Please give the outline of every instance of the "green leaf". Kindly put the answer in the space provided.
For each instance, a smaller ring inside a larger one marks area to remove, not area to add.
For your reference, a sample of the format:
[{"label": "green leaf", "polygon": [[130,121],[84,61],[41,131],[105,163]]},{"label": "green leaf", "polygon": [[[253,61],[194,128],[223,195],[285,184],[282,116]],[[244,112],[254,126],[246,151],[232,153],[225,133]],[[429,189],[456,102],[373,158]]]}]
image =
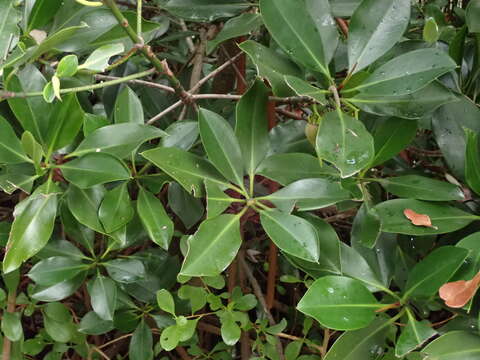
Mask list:
[{"label": "green leaf", "polygon": [[123,163],[113,156],[105,153],[91,153],[82,156],[69,162],[59,166],[65,179],[82,189],[94,187],[93,186],[109,182],[124,180],[128,180],[131,176],[130,172]]},{"label": "green leaf", "polygon": [[26,162],[32,162],[26,155],[22,147],[22,145],[8,121],[1,116],[0,117],[0,163],[7,164],[12,164]]},{"label": "green leaf", "polygon": [[145,268],[142,262],[138,260],[132,259],[114,259],[103,264],[107,271],[109,276],[114,280],[120,283],[132,283],[141,279],[145,277]]},{"label": "green leaf", "polygon": [[113,43],[111,44],[104,45],[93,51],[85,61],[84,63],[79,66],[79,69],[87,69],[92,71],[101,72],[105,71],[109,64],[107,63],[112,56],[120,54],[124,51],[124,45],[120,43]]},{"label": "green leaf", "polygon": [[179,342],[180,342],[181,330],[179,326],[177,325],[171,325],[162,331],[160,339],[160,343],[162,348],[166,351],[171,351],[176,348]]},{"label": "green leaf", "polygon": [[261,0],[260,5],[261,13],[265,24],[272,36],[285,52],[296,59],[300,63],[311,70],[320,72],[330,77],[328,65],[337,46],[339,36],[335,22],[330,12],[330,6],[328,0],[307,0],[300,2],[293,2],[289,0]]},{"label": "green leaf", "polygon": [[48,334],[53,340],[57,342],[64,343],[68,342],[72,339],[75,334],[75,326],[72,321],[72,316],[68,309],[62,304],[57,302],[53,302],[45,305],[43,314],[43,318],[45,329]]},{"label": "green leaf", "polygon": [[470,187],[475,193],[480,194],[480,160],[478,142],[478,137],[476,133],[469,129],[465,129],[467,140],[466,152],[465,163],[465,176],[467,183]]},{"label": "green leaf", "polygon": [[[17,205],[17,208],[14,214],[15,218],[11,230],[7,246],[7,251],[3,263],[3,269],[4,273],[8,273],[20,267],[22,263],[30,258],[42,249],[48,241],[53,231],[57,209],[57,194],[39,194],[33,195]],[[21,211],[17,209],[21,207]]]},{"label": "green leaf", "polygon": [[229,180],[239,185],[243,186],[243,161],[241,149],[233,131],[229,124],[219,115],[211,111],[204,109],[199,109],[199,123],[200,133],[204,147],[209,159],[217,169],[221,173]]},{"label": "green leaf", "polygon": [[47,151],[47,155],[51,154],[56,150],[70,144],[75,138],[83,124],[84,114],[83,110],[78,101],[76,94],[71,93],[63,97],[62,101],[58,101],[54,106],[51,116],[55,120],[50,125],[46,137]]},{"label": "green leaf", "polygon": [[325,165],[321,166],[318,158],[308,154],[300,153],[287,153],[283,154],[276,154],[268,157],[260,164],[256,172],[258,174],[273,180],[283,185],[287,185],[296,181],[308,178],[318,178],[338,175],[338,172],[332,167]]},{"label": "green leaf", "polygon": [[380,236],[381,224],[379,217],[374,212],[370,210],[366,203],[363,203],[356,215],[353,222],[351,234],[352,242],[357,242],[368,248],[373,248],[375,245],[379,236]]},{"label": "green leaf", "polygon": [[224,25],[221,31],[217,34],[215,38],[207,43],[207,54],[210,54],[218,45],[227,40],[241,36],[246,35],[253,31],[258,29],[263,23],[262,19],[260,14],[250,13],[244,13],[236,17],[229,19]]},{"label": "green leaf", "polygon": [[315,281],[309,288],[297,306],[297,309],[303,313],[314,318],[327,328],[338,330],[353,330],[362,328],[368,326],[374,319],[376,315],[375,311],[383,306],[375,298],[359,281],[345,277],[331,276],[325,276]]},{"label": "green leaf", "polygon": [[101,275],[97,275],[94,280],[90,283],[89,292],[92,307],[94,311],[100,318],[104,320],[109,321],[113,320],[115,309],[117,297],[117,288],[115,283],[112,279],[105,277]]},{"label": "green leaf", "polygon": [[239,45],[240,49],[247,53],[257,68],[258,77],[259,76],[267,79],[272,86],[273,92],[276,96],[290,96],[295,94],[285,82],[284,75],[301,76],[301,71],[297,66],[282,54],[264,46],[254,41],[248,40]]},{"label": "green leaf", "polygon": [[314,226],[304,219],[296,216],[274,210],[270,211],[261,211],[261,223],[266,233],[279,248],[286,253],[311,262],[318,262],[320,251],[318,243],[318,235]]},{"label": "green leaf", "polygon": [[210,219],[215,217],[223,213],[231,204],[236,200],[230,197],[224,192],[225,188],[217,184],[207,180],[206,179],[205,184],[207,196],[207,218]]},{"label": "green leaf", "polygon": [[189,300],[192,313],[194,313],[201,309],[206,305],[207,301],[207,291],[202,287],[187,285],[183,285],[178,291],[178,297],[184,300]]},{"label": "green leaf", "polygon": [[389,118],[385,119],[381,118],[376,120],[375,127],[373,133],[375,152],[375,156],[371,163],[371,167],[378,166],[396,155],[412,142],[416,135],[417,131],[417,122],[398,118]]},{"label": "green leaf", "polygon": [[103,186],[97,186],[87,189],[81,189],[70,183],[66,196],[67,198],[68,207],[72,214],[78,222],[98,232],[103,233],[105,232],[99,220],[98,213],[99,208],[105,194],[105,190]]},{"label": "green leaf", "polygon": [[327,90],[322,90],[312,85],[306,81],[294,76],[286,75],[284,77],[286,82],[291,89],[299,96],[305,96],[309,97],[317,102],[321,104],[326,104],[325,94]]},{"label": "green leaf", "polygon": [[238,140],[243,157],[245,169],[250,178],[253,177],[258,166],[265,157],[269,148],[267,109],[269,91],[261,80],[256,80],[250,89],[243,95],[236,108],[236,121],[235,134]]},{"label": "green leaf", "polygon": [[175,182],[169,184],[168,189],[168,203],[170,208],[180,219],[184,226],[188,229],[192,228],[203,217],[205,210],[202,200],[193,196],[186,191],[177,183]]},{"label": "green leaf", "polygon": [[425,24],[423,30],[423,39],[427,42],[432,44],[438,41],[438,40],[440,36],[440,31],[438,26],[434,18],[430,17],[430,18],[426,19]]},{"label": "green leaf", "polygon": [[[47,103],[40,97],[28,97],[26,98],[12,98],[8,99],[8,103],[15,116],[22,126],[24,130],[30,131],[39,142],[43,145],[51,119],[50,117],[53,106]],[[46,80],[37,68],[33,65],[29,64],[15,74],[10,77],[8,82],[5,83],[6,90],[16,92],[41,92],[46,84]],[[4,76],[8,76],[6,73]]]},{"label": "green leaf", "polygon": [[81,260],[66,256],[53,256],[39,262],[34,265],[28,273],[28,276],[39,285],[50,286],[73,278],[83,271],[88,270],[88,265],[83,264]]},{"label": "green leaf", "polygon": [[246,9],[251,5],[241,0],[170,0],[160,6],[175,16],[191,21],[202,22],[211,22],[221,18],[226,18],[234,16]]},{"label": "green leaf", "polygon": [[276,207],[285,212],[291,212],[295,205],[301,211],[313,210],[323,208],[351,198],[350,192],[346,190],[337,182],[326,179],[316,178],[318,179],[303,179],[290,184],[278,191],[272,194],[262,198],[273,203]]},{"label": "green leaf", "polygon": [[23,330],[21,320],[21,313],[17,312],[13,313],[4,311],[2,317],[1,324],[1,328],[2,332],[9,340],[13,342],[20,341],[23,337]]},{"label": "green leaf", "polygon": [[192,193],[196,197],[202,197],[204,194],[203,180],[207,179],[213,182],[224,185],[226,182],[220,174],[212,164],[206,160],[196,155],[177,148],[158,148],[141,153],[141,155],[153,163],[166,173],[176,180],[187,192]]},{"label": "green leaf", "polygon": [[83,283],[85,279],[86,272],[82,272],[74,278],[70,280],[63,281],[54,285],[50,286],[36,286],[33,291],[31,297],[38,301],[43,301],[47,302],[58,301],[62,300],[72,295]]},{"label": "green leaf", "polygon": [[129,123],[104,126],[94,131],[84,139],[70,156],[70,157],[83,155],[87,153],[95,152],[99,151],[113,155],[119,158],[124,158],[128,156],[143,143],[146,141],[168,135],[165,132],[152,126]]},{"label": "green leaf", "polygon": [[480,110],[476,104],[466,97],[462,96],[459,101],[444,105],[435,112],[432,121],[433,128],[436,141],[448,166],[457,178],[463,179],[465,175],[465,171],[467,139],[465,128],[469,129],[476,133],[480,133],[480,124],[478,120],[480,116]]},{"label": "green leaf", "polygon": [[372,135],[366,129],[363,123],[340,111],[326,113],[322,119],[319,128],[316,141],[316,148],[319,158],[327,161],[331,163],[340,170],[342,178],[347,178],[359,172],[370,164],[374,155],[374,147]]},{"label": "green leaf", "polygon": [[457,186],[447,182],[416,175],[407,175],[403,176],[393,177],[379,180],[380,184],[389,192],[400,197],[423,200],[438,201],[445,201],[464,200],[465,198],[462,190]]},{"label": "green leaf", "polygon": [[402,330],[401,334],[398,339],[395,348],[395,355],[398,357],[402,357],[424,344],[426,341],[438,333],[432,328],[430,323],[426,320],[420,322],[415,319],[409,312],[409,320],[407,326]]},{"label": "green leaf", "polygon": [[196,141],[199,135],[198,122],[196,121],[178,121],[171,124],[166,130],[168,136],[162,138],[159,144],[163,147],[177,147],[184,150],[188,151],[192,147]]},{"label": "green leaf", "polygon": [[352,103],[363,111],[374,114],[385,116],[394,116],[406,119],[418,119],[432,112],[442,105],[453,102],[458,100],[456,96],[449,90],[438,82],[433,82],[415,93],[398,96],[385,96],[377,95],[359,94],[347,100]]},{"label": "green leaf", "polygon": [[327,353],[324,360],[351,360],[370,359],[376,349],[383,349],[385,345],[388,334],[391,332],[392,326],[392,320],[378,317],[367,327],[357,330],[344,332],[334,343]]},{"label": "green leaf", "polygon": [[38,29],[44,26],[49,23],[63,3],[62,0],[39,0],[35,2],[33,7],[28,18],[28,22],[27,33],[34,29]]},{"label": "green leaf", "polygon": [[16,9],[16,2],[13,0],[4,0],[0,5],[0,29],[2,29],[0,32],[0,65],[7,56],[12,46],[12,43],[15,44],[19,33],[19,29],[17,25],[22,18],[21,12]]},{"label": "green leaf", "polygon": [[358,90],[367,95],[388,96],[399,96],[413,93],[423,88],[440,76],[455,69],[457,64],[444,52],[438,49],[427,48],[412,51],[399,56],[391,60],[378,68],[365,80],[360,85],[348,90],[348,92]]},{"label": "green leaf", "polygon": [[72,54],[73,55],[68,55],[62,58],[58,64],[56,71],[56,76],[59,78],[66,77],[70,77],[75,75],[78,69],[78,58],[77,56]]},{"label": "green leaf", "polygon": [[154,356],[152,348],[153,346],[153,339],[152,332],[149,326],[142,320],[137,327],[134,332],[129,346],[129,359],[134,360],[152,360]]},{"label": "green leaf", "polygon": [[180,272],[181,275],[190,276],[215,276],[222,272],[233,260],[241,245],[240,226],[240,215],[223,214],[218,217],[203,221],[196,233],[188,238],[188,250]]},{"label": "green leaf", "polygon": [[365,68],[383,55],[395,45],[401,38],[407,27],[410,20],[410,2],[402,0],[385,0],[380,3],[374,0],[363,0],[356,9],[351,18],[349,27],[348,48],[349,68],[351,72],[357,72]]},{"label": "green leaf", "polygon": [[221,336],[224,343],[230,346],[234,346],[239,340],[241,335],[241,330],[233,318],[233,316],[229,316],[227,317],[223,317],[221,321]]},{"label": "green leaf", "polygon": [[469,332],[463,331],[452,331],[443,335],[426,346],[421,352],[426,355],[425,360],[474,360],[480,356],[480,337]]},{"label": "green leaf", "polygon": [[462,248],[451,246],[442,246],[433,251],[421,261],[414,266],[409,275],[403,297],[405,299],[410,297],[419,298],[428,298],[436,294],[442,285],[449,281],[462,264],[468,255],[468,250]]},{"label": "green leaf", "polygon": [[142,222],[151,240],[164,249],[168,250],[170,242],[172,238],[174,230],[174,225],[165,210],[160,200],[153,194],[141,188],[138,196],[137,205],[137,211]]},{"label": "green leaf", "polygon": [[114,326],[113,321],[106,321],[102,319],[94,312],[90,311],[84,315],[79,325],[78,330],[80,332],[89,335],[101,335],[113,330]]},{"label": "green leaf", "polygon": [[173,297],[169,291],[165,289],[164,289],[157,291],[156,295],[157,303],[160,309],[175,316],[175,305]]},{"label": "green leaf", "polygon": [[131,221],[134,215],[135,211],[132,205],[128,191],[128,183],[125,182],[106,193],[99,209],[98,215],[99,219],[107,233],[111,233],[117,230]]},{"label": "green leaf", "polygon": [[480,33],[480,4],[478,0],[473,0],[468,3],[466,10],[466,23],[468,28],[470,32],[475,33]]},{"label": "green leaf", "polygon": [[[382,231],[387,232],[411,235],[426,235],[441,234],[455,231],[464,227],[473,221],[478,219],[478,217],[451,206],[444,204],[432,203],[411,199],[396,199],[383,202],[375,206],[374,210],[381,220],[382,226]],[[418,214],[429,215],[433,227],[415,226],[411,222],[404,214],[405,209],[410,209],[414,211]]]},{"label": "green leaf", "polygon": [[46,103],[53,103],[53,102],[55,99],[55,92],[52,81],[49,81],[45,86],[42,91],[42,96]]},{"label": "green leaf", "polygon": [[142,104],[140,100],[133,90],[132,90],[126,85],[118,95],[116,100],[114,113],[115,123],[133,123],[144,124],[144,116]]}]

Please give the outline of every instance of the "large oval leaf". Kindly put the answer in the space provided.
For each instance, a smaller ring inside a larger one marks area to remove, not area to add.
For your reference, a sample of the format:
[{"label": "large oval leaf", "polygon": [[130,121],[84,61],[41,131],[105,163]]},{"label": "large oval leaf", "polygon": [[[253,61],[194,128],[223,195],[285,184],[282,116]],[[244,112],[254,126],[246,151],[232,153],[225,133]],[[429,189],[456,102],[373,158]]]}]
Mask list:
[{"label": "large oval leaf", "polygon": [[464,331],[452,331],[445,334],[432,342],[423,349],[421,353],[426,354],[425,360],[476,360],[480,358],[480,336]]},{"label": "large oval leaf", "polygon": [[[381,221],[382,225],[382,231],[387,232],[411,235],[427,235],[448,233],[462,228],[475,220],[480,219],[479,217],[468,213],[449,205],[433,203],[410,199],[396,199],[383,202],[377,205],[374,209]],[[410,209],[418,214],[427,215],[431,219],[432,227],[419,226],[413,225],[411,221],[403,214],[406,209]]]},{"label": "large oval leaf", "polygon": [[298,310],[314,318],[327,328],[339,330],[352,330],[359,329],[366,326],[372,322],[377,314],[374,311],[382,307],[371,293],[357,280],[345,277],[331,276],[326,276],[315,281],[309,288],[297,306]]},{"label": "large oval leaf", "polygon": [[100,233],[104,233],[105,231],[98,217],[98,211],[105,193],[104,187],[100,185],[87,189],[81,189],[71,184],[70,185],[67,194],[67,201],[68,207],[72,214],[78,222]]},{"label": "large oval leaf", "polygon": [[83,264],[81,260],[67,256],[54,256],[41,261],[34,265],[27,275],[39,285],[47,286],[56,284],[66,280],[70,280],[79,274],[79,273],[88,269],[88,265]]},{"label": "large oval leaf", "polygon": [[352,16],[349,28],[348,48],[349,64],[350,71],[356,72],[363,69],[384,54],[398,42],[406,29],[410,19],[410,2],[403,0],[383,0],[379,2],[376,0],[363,0],[356,9]]}]

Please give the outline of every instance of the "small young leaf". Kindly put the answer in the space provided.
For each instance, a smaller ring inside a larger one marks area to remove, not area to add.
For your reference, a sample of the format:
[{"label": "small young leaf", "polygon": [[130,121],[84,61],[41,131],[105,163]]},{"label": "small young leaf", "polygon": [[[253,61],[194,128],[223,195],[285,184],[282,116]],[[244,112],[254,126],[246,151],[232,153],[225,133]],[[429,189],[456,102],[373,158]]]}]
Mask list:
[{"label": "small young leaf", "polygon": [[124,45],[120,43],[110,44],[102,46],[91,53],[85,62],[78,67],[80,69],[86,69],[98,72],[104,72],[108,64],[108,60],[113,56],[122,53],[124,50]]},{"label": "small young leaf", "polygon": [[157,291],[156,295],[157,303],[161,310],[162,310],[171,314],[175,316],[175,305],[174,300],[171,294],[168,290],[164,289]]},{"label": "small young leaf", "polygon": [[78,59],[76,55],[71,54],[66,56],[62,58],[58,64],[56,72],[56,76],[59,78],[66,77],[70,77],[76,74],[78,66]]}]

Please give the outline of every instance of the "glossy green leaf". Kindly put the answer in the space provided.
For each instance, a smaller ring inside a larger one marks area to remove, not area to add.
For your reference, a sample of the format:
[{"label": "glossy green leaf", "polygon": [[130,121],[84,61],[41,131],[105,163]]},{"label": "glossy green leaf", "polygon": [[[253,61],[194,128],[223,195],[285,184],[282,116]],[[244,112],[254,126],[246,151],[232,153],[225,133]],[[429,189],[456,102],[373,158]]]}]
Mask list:
[{"label": "glossy green leaf", "polygon": [[62,343],[66,343],[72,339],[75,333],[75,327],[72,320],[72,316],[66,306],[60,303],[56,302],[51,302],[53,303],[46,304],[44,310],[43,314],[43,318],[45,329],[48,334],[54,341]]},{"label": "glossy green leaf", "polygon": [[105,126],[106,126],[110,125],[110,121],[104,116],[85,113],[83,125],[83,135],[86,137],[96,130]]},{"label": "glossy green leaf", "polygon": [[129,359],[134,360],[152,360],[154,356],[152,348],[153,344],[153,340],[152,331],[143,319],[133,333],[130,343],[129,348]]},{"label": "glossy green leaf", "polygon": [[21,211],[17,210],[15,214],[15,219],[12,226],[7,246],[7,252],[3,261],[3,269],[4,273],[8,273],[20,267],[22,263],[30,258],[41,250],[49,240],[53,231],[55,219],[57,212],[57,194],[41,194],[33,195],[17,205],[17,208],[21,207]]},{"label": "glossy green leaf", "polygon": [[348,48],[349,67],[350,71],[357,72],[363,69],[383,55],[396,44],[400,40],[408,25],[410,18],[410,2],[401,0],[388,0],[380,2],[373,0],[363,0],[356,9],[352,16],[349,27]]},{"label": "glossy green leaf", "polygon": [[138,260],[132,259],[116,259],[103,263],[107,271],[109,276],[114,280],[120,283],[131,283],[137,281],[141,279],[145,276],[145,268],[142,262]]},{"label": "glossy green leaf", "polygon": [[129,123],[104,126],[94,131],[84,139],[70,156],[80,156],[87,153],[96,152],[102,152],[111,154],[121,158],[128,156],[144,142],[167,135],[165,132],[152,126]]},{"label": "glossy green leaf", "polygon": [[374,147],[372,135],[366,129],[363,123],[342,112],[337,112],[328,112],[322,119],[319,128],[316,141],[316,148],[319,158],[329,162],[339,169],[343,178],[349,177],[357,173],[369,165],[373,158],[374,154]]},{"label": "glossy green leaf", "polygon": [[250,13],[244,13],[236,17],[230,19],[226,21],[221,31],[217,34],[215,38],[207,43],[207,54],[210,54],[218,45],[227,40],[248,34],[252,31],[257,30],[263,23],[262,19],[260,14]]},{"label": "glossy green leaf", "polygon": [[265,157],[269,148],[267,109],[269,91],[262,81],[256,80],[247,93],[243,95],[236,108],[236,121],[235,134],[238,140],[243,157],[245,170],[250,177],[253,177],[258,166]]},{"label": "glossy green leaf", "polygon": [[250,6],[250,5],[242,0],[169,0],[161,7],[174,15],[189,21],[210,22],[222,18],[226,18],[234,16],[241,12]]},{"label": "glossy green leaf", "polygon": [[456,63],[444,52],[438,49],[427,48],[412,51],[399,56],[391,60],[378,68],[365,80],[360,85],[348,90],[351,91],[358,90],[365,94],[381,96],[399,96],[413,93],[426,86],[440,76],[456,68]]},{"label": "glossy green leaf", "polygon": [[466,23],[468,28],[470,32],[475,33],[480,33],[480,4],[478,0],[473,0],[468,3],[468,5],[466,9]]},{"label": "glossy green leaf", "polygon": [[181,330],[178,325],[171,325],[162,331],[160,339],[160,343],[162,348],[166,351],[171,351],[176,348],[179,342],[180,342]]},{"label": "glossy green leaf", "polygon": [[285,75],[285,80],[289,87],[299,96],[306,96],[312,99],[321,104],[326,104],[325,94],[327,90],[323,90],[311,85],[311,84],[306,81],[294,76],[289,75]]},{"label": "glossy green leaf", "polygon": [[462,264],[468,255],[468,250],[461,248],[450,246],[442,246],[433,251],[425,258],[414,266],[408,278],[404,295],[404,299],[411,297],[422,298],[427,298],[433,296],[439,289],[442,285],[449,281]]},{"label": "glossy green leaf", "polygon": [[404,176],[392,177],[379,180],[380,184],[389,192],[399,197],[435,201],[445,201],[464,200],[465,197],[462,190],[457,186],[446,182],[422,176],[414,175],[406,175]]},{"label": "glossy green leaf", "polygon": [[425,24],[423,30],[423,38],[426,42],[434,44],[439,39],[440,35],[440,31],[438,25],[433,17],[429,17],[425,22]]},{"label": "glossy green leaf", "polygon": [[114,113],[115,123],[131,123],[144,124],[144,116],[142,104],[140,100],[133,90],[132,90],[126,85],[118,95],[115,105],[115,109]]},{"label": "glossy green leaf", "polygon": [[398,357],[402,357],[419,347],[431,338],[437,334],[428,321],[418,321],[410,314],[409,319],[407,326],[403,330],[397,341],[395,349],[395,355]]},{"label": "glossy green leaf", "polygon": [[301,71],[296,65],[283,55],[254,41],[248,40],[239,45],[240,49],[246,52],[256,66],[258,75],[259,76],[268,80],[272,87],[274,94],[278,96],[290,96],[295,94],[289,86],[287,85],[283,76],[286,75],[301,76]]},{"label": "glossy green leaf", "polygon": [[2,332],[9,340],[14,342],[22,340],[24,334],[21,321],[21,313],[18,312],[14,313],[5,311],[2,316],[1,324],[1,328]]},{"label": "glossy green leaf", "polygon": [[89,335],[99,335],[104,334],[110,331],[115,327],[112,321],[108,321],[101,319],[95,312],[91,311],[84,315],[79,325],[78,330],[80,332]]},{"label": "glossy green leaf", "polygon": [[309,69],[323,73],[328,77],[330,76],[328,66],[338,41],[338,34],[335,22],[330,12],[330,6],[328,1],[324,0],[307,0],[299,3],[286,0],[260,0],[260,9],[265,25],[273,37],[285,52]]},{"label": "glossy green leaf", "polygon": [[121,54],[124,50],[123,44],[119,43],[113,43],[102,46],[91,53],[84,63],[79,66],[79,69],[86,69],[99,72],[103,72],[109,66],[108,62],[111,57],[115,55]]},{"label": "glossy green leaf", "polygon": [[290,213],[295,205],[300,211],[313,210],[329,206],[351,198],[350,192],[341,187],[340,183],[325,179],[318,178],[316,179],[303,179],[290,184],[276,192],[263,198],[264,199],[271,202],[281,210]]},{"label": "glossy green leaf", "polygon": [[38,29],[41,28],[49,22],[54,16],[62,4],[62,0],[40,0],[36,1],[31,11],[28,20],[27,33],[34,29]]},{"label": "glossy green leaf", "polygon": [[261,211],[261,223],[266,233],[279,248],[286,253],[311,262],[318,262],[320,254],[318,242],[318,235],[315,227],[303,218],[273,210],[274,211]]},{"label": "glossy green leaf", "polygon": [[102,226],[98,217],[98,211],[105,194],[105,190],[103,186],[97,186],[87,189],[81,189],[71,184],[67,192],[67,199],[68,207],[72,214],[78,222],[88,227],[89,228],[102,233],[105,231]]},{"label": "glossy green leaf", "polygon": [[394,116],[406,119],[418,119],[432,112],[442,105],[455,102],[459,99],[449,90],[438,82],[434,82],[414,93],[400,96],[387,96],[377,95],[359,94],[348,100],[362,110],[369,113],[385,116]]},{"label": "glossy green leaf", "polygon": [[434,114],[432,121],[433,128],[436,141],[448,166],[455,176],[459,178],[464,178],[465,174],[465,162],[467,138],[464,128],[468,128],[476,133],[480,132],[480,124],[478,120],[480,113],[478,106],[467,97],[460,97],[459,101],[447,104],[438,109]]},{"label": "glossy green leaf", "polygon": [[310,287],[298,304],[297,309],[303,313],[314,318],[327,328],[339,330],[353,330],[362,328],[368,326],[374,319],[376,315],[375,310],[379,309],[382,305],[378,303],[375,298],[359,281],[345,277],[331,276],[325,276],[315,281]]},{"label": "glossy green leaf", "polygon": [[203,216],[205,211],[204,205],[201,199],[195,197],[183,189],[178,183],[174,182],[169,184],[168,189],[168,203],[170,208],[180,219],[186,228],[189,229],[199,222]]},{"label": "glossy green leaf", "polygon": [[[26,98],[14,98],[8,99],[8,103],[16,117],[22,126],[24,130],[30,131],[38,142],[43,143],[47,134],[47,130],[51,121],[50,116],[53,106],[47,103],[40,97],[30,97]],[[18,71],[15,75],[12,75],[6,85],[6,90],[17,92],[41,92],[46,84],[45,78],[35,66],[30,64],[25,66],[22,70]]]},{"label": "glossy green leaf", "polygon": [[114,315],[117,296],[117,288],[115,282],[111,279],[98,274],[95,278],[90,285],[89,290],[90,298],[92,307],[95,312],[101,319],[109,321],[113,320]]},{"label": "glossy green leaf", "polygon": [[94,187],[93,186],[109,182],[124,180],[128,180],[131,176],[130,172],[123,163],[113,156],[105,153],[91,153],[82,156],[67,163],[59,166],[65,179],[82,189]]},{"label": "glossy green leaf", "polygon": [[79,274],[79,273],[88,269],[88,265],[83,264],[81,260],[66,256],[54,256],[41,261],[34,265],[27,275],[39,285],[50,286],[73,278]]},{"label": "glossy green leaf", "polygon": [[132,205],[128,191],[128,183],[126,182],[107,192],[104,197],[99,209],[98,214],[99,219],[107,233],[111,233],[125,225],[132,220],[135,211]]},{"label": "glossy green leaf", "polygon": [[16,135],[13,129],[7,120],[0,116],[0,163],[7,164],[12,164],[26,162],[32,162],[26,155],[23,149],[20,141]]},{"label": "glossy green leaf", "polygon": [[47,154],[51,154],[56,150],[70,144],[74,140],[80,129],[83,123],[84,113],[77,99],[76,94],[68,94],[62,98],[62,101],[58,101],[54,106],[51,116],[56,120],[50,124],[46,137],[47,151],[46,149]]},{"label": "glossy green leaf", "polygon": [[356,215],[353,222],[351,234],[352,242],[357,242],[368,248],[373,248],[375,245],[379,236],[380,236],[381,224],[379,217],[374,212],[370,210],[366,203],[363,203]]},{"label": "glossy green leaf", "polygon": [[[428,235],[448,233],[462,228],[475,220],[480,219],[477,216],[470,214],[452,206],[444,204],[432,203],[410,199],[396,199],[383,202],[377,205],[374,210],[381,220],[382,226],[382,231],[387,232],[411,235]],[[410,209],[417,213],[429,216],[433,227],[417,226],[413,225],[409,219],[403,214],[405,209]]]},{"label": "glossy green leaf", "polygon": [[164,289],[157,291],[156,295],[157,303],[160,309],[164,311],[173,315],[175,315],[175,305],[173,297],[169,291],[165,289]]},{"label": "glossy green leaf", "polygon": [[234,346],[239,340],[241,335],[241,330],[233,318],[232,316],[222,318],[221,325],[221,336],[224,343],[230,346]]},{"label": "glossy green leaf", "polygon": [[480,337],[474,334],[464,331],[452,331],[443,335],[426,346],[422,351],[422,353],[426,354],[425,360],[476,360],[480,355]]},{"label": "glossy green leaf", "polygon": [[153,194],[141,188],[138,196],[137,205],[137,211],[142,222],[151,240],[164,249],[168,250],[170,242],[172,238],[174,230],[174,225],[165,210],[160,200]]},{"label": "glossy green leaf", "polygon": [[153,163],[177,181],[188,192],[197,197],[201,197],[204,193],[203,184],[204,178],[216,183],[223,184],[226,182],[212,164],[206,160],[196,155],[177,148],[157,148],[142,153],[141,155]]},{"label": "glossy green leaf", "polygon": [[478,137],[476,133],[469,129],[465,129],[467,140],[466,152],[465,163],[465,177],[467,182],[471,189],[473,189],[478,195],[480,192],[480,160],[478,142]]},{"label": "glossy green leaf", "polygon": [[217,169],[221,173],[229,180],[239,185],[243,185],[243,163],[244,163],[240,146],[230,125],[219,115],[211,111],[204,109],[199,109],[199,123],[200,133],[204,147],[209,159]]},{"label": "glossy green leaf", "polygon": [[207,291],[202,287],[188,285],[184,285],[179,289],[178,294],[179,298],[185,300],[189,300],[190,305],[192,312],[196,312],[201,309],[206,305],[207,301]]},{"label": "glossy green leaf", "polygon": [[240,215],[224,214],[214,218],[204,221],[194,235],[189,237],[188,242],[188,250],[180,274],[187,276],[214,276],[220,274],[234,259],[241,245],[240,228]]},{"label": "glossy green leaf", "polygon": [[287,185],[299,180],[307,178],[318,178],[338,175],[338,172],[333,168],[325,164],[321,166],[318,158],[308,154],[300,153],[287,153],[283,154],[276,154],[268,157],[258,166],[257,173],[275,181],[283,185]]},{"label": "glossy green leaf", "polygon": [[72,295],[83,283],[85,279],[86,272],[82,272],[74,278],[70,280],[63,281],[54,285],[50,286],[36,286],[31,294],[32,298],[38,301],[43,301],[47,302],[58,301],[62,300]]},{"label": "glossy green leaf", "polygon": [[77,56],[72,54],[73,55],[68,55],[62,58],[59,62],[56,71],[56,76],[59,78],[66,77],[70,77],[76,74],[76,73],[78,69],[78,58]]},{"label": "glossy green leaf", "polygon": [[381,118],[376,121],[375,127],[373,133],[375,151],[375,155],[373,160],[371,166],[378,166],[396,155],[407,146],[410,144],[415,137],[417,132],[417,122],[398,118],[389,118],[385,119]]},{"label": "glossy green leaf", "polygon": [[334,343],[327,353],[324,359],[327,360],[350,360],[369,359],[377,349],[383,349],[389,332],[392,328],[392,320],[378,317],[368,326],[362,329],[344,332]]},{"label": "glossy green leaf", "polygon": [[225,188],[217,184],[210,181],[206,180],[205,185],[207,197],[207,218],[210,219],[215,217],[223,213],[231,204],[236,200],[230,197],[224,192]]},{"label": "glossy green leaf", "polygon": [[0,29],[2,29],[0,32],[0,65],[7,56],[12,46],[12,43],[15,44],[15,40],[18,36],[19,32],[18,23],[21,19],[21,15],[20,11],[16,7],[17,5],[14,0],[4,0],[0,5]]},{"label": "glossy green leaf", "polygon": [[168,136],[163,137],[160,142],[161,147],[177,147],[184,150],[189,150],[193,146],[199,135],[198,122],[194,121],[178,121],[171,124],[166,130]]}]

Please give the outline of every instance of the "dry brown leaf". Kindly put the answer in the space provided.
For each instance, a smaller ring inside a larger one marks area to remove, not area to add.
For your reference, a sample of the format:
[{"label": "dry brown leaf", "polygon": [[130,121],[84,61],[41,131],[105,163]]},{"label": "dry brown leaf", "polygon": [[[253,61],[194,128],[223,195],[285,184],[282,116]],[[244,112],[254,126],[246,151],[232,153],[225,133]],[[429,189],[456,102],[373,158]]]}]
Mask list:
[{"label": "dry brown leaf", "polygon": [[479,288],[480,286],[480,272],[472,279],[467,281],[463,280],[447,283],[442,286],[439,291],[440,298],[444,300],[446,305],[452,308],[461,308],[465,306],[473,297]]},{"label": "dry brown leaf", "polygon": [[414,211],[410,209],[405,209],[404,211],[404,215],[411,221],[413,225],[418,226],[422,226],[431,228],[436,229],[438,229],[438,227],[432,225],[432,224],[431,220],[429,216],[424,214],[419,214]]}]

